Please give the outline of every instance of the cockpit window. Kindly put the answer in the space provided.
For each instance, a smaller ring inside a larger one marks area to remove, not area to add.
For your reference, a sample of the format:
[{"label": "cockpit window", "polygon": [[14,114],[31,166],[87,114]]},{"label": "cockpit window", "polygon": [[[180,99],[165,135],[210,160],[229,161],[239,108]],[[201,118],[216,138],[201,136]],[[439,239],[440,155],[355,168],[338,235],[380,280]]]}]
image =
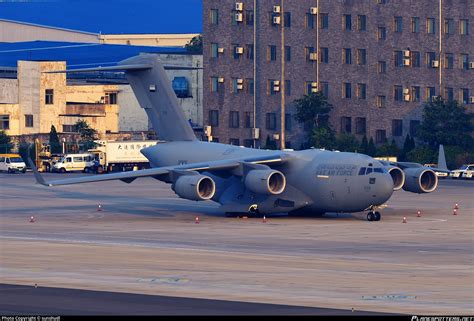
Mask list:
[{"label": "cockpit window", "polygon": [[383,173],[383,172],[382,168],[374,168],[374,172],[379,173]]},{"label": "cockpit window", "polygon": [[367,170],[366,175],[372,173],[372,168],[367,168]]},{"label": "cockpit window", "polygon": [[365,175],[366,167],[361,167],[358,175]]}]

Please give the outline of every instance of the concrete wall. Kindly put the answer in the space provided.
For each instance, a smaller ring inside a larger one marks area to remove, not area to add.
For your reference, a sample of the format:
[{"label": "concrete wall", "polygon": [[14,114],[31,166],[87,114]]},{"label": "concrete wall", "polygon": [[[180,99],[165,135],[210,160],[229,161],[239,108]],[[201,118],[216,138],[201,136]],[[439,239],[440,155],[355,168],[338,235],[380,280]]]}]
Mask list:
[{"label": "concrete wall", "polygon": [[118,101],[121,107],[120,112],[119,121],[119,125],[120,131],[147,131],[149,127],[148,117],[145,112],[143,108],[141,108],[138,102],[134,93],[129,85],[119,85]]},{"label": "concrete wall", "polygon": [[117,85],[68,85],[67,87],[66,100],[69,102],[92,103],[99,103],[104,101],[105,97],[105,93],[116,93],[120,90]]},{"label": "concrete wall", "polygon": [[2,103],[13,104],[17,104],[18,102],[18,80],[16,79],[0,79],[0,102]]},{"label": "concrete wall", "polygon": [[0,19],[0,42],[24,42],[41,40],[46,41],[82,42],[87,43],[99,43],[98,35],[79,31],[44,26],[19,22],[4,20]]},{"label": "concrete wall", "polygon": [[199,34],[122,34],[119,35],[115,34],[105,34],[99,36],[101,43],[108,44],[120,44],[124,45],[147,46],[176,47],[183,47],[194,37]]}]

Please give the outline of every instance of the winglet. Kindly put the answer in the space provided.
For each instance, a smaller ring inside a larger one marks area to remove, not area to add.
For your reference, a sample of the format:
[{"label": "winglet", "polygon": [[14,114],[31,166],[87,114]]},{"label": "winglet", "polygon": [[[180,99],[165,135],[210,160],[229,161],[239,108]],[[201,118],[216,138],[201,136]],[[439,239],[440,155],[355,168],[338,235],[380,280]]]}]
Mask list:
[{"label": "winglet", "polygon": [[438,164],[438,169],[444,170],[448,170],[446,162],[445,154],[444,150],[444,146],[442,145],[439,146]]},{"label": "winglet", "polygon": [[38,171],[34,163],[28,155],[28,159],[27,160],[29,165],[32,169],[36,180],[38,184],[40,184],[49,187],[53,185],[47,183]]}]

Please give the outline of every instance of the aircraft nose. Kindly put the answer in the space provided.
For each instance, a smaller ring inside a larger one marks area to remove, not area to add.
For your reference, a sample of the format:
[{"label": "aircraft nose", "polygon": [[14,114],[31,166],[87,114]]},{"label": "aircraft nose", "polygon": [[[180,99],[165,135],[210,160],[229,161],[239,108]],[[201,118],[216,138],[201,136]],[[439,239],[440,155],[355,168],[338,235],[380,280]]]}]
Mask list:
[{"label": "aircraft nose", "polygon": [[393,180],[390,174],[388,173],[384,173],[378,180],[378,192],[381,204],[385,202],[392,196],[393,192]]}]

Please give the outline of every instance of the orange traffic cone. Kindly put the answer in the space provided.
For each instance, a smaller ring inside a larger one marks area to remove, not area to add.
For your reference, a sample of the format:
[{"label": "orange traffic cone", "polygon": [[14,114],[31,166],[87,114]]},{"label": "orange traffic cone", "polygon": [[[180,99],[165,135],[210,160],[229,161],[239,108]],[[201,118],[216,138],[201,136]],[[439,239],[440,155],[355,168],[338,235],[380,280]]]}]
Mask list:
[{"label": "orange traffic cone", "polygon": [[454,207],[454,209],[457,209],[455,210],[459,209],[459,206],[457,202]]},{"label": "orange traffic cone", "polygon": [[407,223],[407,218],[405,217],[403,217],[403,219],[402,223]]},{"label": "orange traffic cone", "polygon": [[197,215],[195,219],[195,224],[199,224],[200,222],[199,223],[199,218]]},{"label": "orange traffic cone", "polygon": [[266,223],[267,222],[266,219],[265,214],[263,217],[263,221],[261,222]]},{"label": "orange traffic cone", "polygon": [[99,203],[97,207],[97,211],[102,211],[102,205]]},{"label": "orange traffic cone", "polygon": [[457,215],[457,210],[455,207],[453,210],[453,215]]},{"label": "orange traffic cone", "polygon": [[35,220],[34,216],[31,216],[29,221],[30,223],[34,223],[35,221]]},{"label": "orange traffic cone", "polygon": [[417,217],[421,217],[421,212],[419,209],[417,212]]}]

